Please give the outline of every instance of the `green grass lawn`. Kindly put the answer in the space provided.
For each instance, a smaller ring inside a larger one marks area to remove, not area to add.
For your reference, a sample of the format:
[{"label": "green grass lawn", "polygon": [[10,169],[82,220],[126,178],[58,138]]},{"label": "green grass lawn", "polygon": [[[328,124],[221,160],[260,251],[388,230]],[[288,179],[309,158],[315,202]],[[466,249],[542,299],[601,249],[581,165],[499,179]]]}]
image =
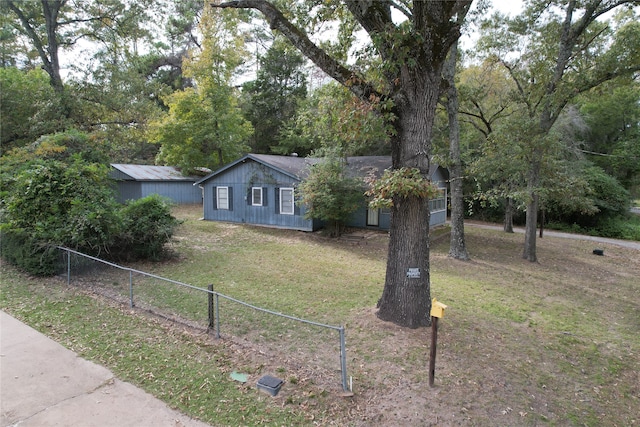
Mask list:
[{"label": "green grass lawn", "polygon": [[[171,246],[175,256],[165,263],[138,263],[135,268],[200,287],[212,284],[218,292],[268,309],[331,325],[346,326],[348,371],[355,396],[342,398],[336,336],[222,303],[221,307],[223,340],[216,340],[202,330],[206,323],[206,301],[201,294],[134,278],[136,304],[150,304],[198,326],[189,328],[128,308],[128,278],[103,274],[101,285],[122,298],[123,304],[98,296],[86,279],[75,278],[69,288],[64,279],[34,279],[2,265],[0,307],[87,358],[108,367],[120,378],[138,385],[183,412],[214,425],[577,425],[630,425],[639,424],[640,390],[640,257],[637,251],[604,245],[605,257],[592,256],[592,243],[546,237],[538,242],[539,263],[533,264],[521,259],[523,236],[467,226],[467,243],[473,261],[463,262],[449,259],[446,229],[436,231],[431,257],[432,295],[449,306],[440,324],[435,389],[428,386],[429,329],[408,330],[376,320],[375,305],[382,292],[386,258],[386,235],[373,233],[359,243],[324,239],[316,234],[198,221],[199,211],[185,208],[175,211],[185,221]],[[264,374],[279,376],[287,382],[276,399],[255,391],[255,380]],[[252,381],[243,385],[228,378],[232,370],[248,373]]]}]

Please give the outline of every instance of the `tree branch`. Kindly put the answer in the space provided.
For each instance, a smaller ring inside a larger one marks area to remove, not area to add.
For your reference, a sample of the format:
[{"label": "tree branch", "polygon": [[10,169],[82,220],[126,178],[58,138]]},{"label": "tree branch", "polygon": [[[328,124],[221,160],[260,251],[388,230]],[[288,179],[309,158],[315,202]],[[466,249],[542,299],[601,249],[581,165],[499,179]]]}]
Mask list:
[{"label": "tree branch", "polygon": [[49,59],[41,42],[34,29],[26,16],[22,12],[14,3],[12,0],[6,0],[6,3],[13,12],[18,16],[27,35],[31,40],[36,48],[46,70],[51,69],[51,64]]},{"label": "tree branch", "polygon": [[389,0],[391,6],[401,12],[406,18],[411,20],[413,17],[413,15],[409,5],[403,0]]},{"label": "tree branch", "polygon": [[371,37],[383,58],[388,59],[393,55],[393,46],[387,40],[389,33],[390,26],[394,26],[391,15],[391,2],[386,0],[382,1],[370,0],[350,0],[345,2],[348,9],[360,24]]},{"label": "tree branch", "polygon": [[341,64],[311,41],[308,36],[290,22],[275,5],[266,0],[236,0],[218,4],[210,3],[213,8],[226,8],[255,9],[261,12],[272,30],[276,30],[283,34],[286,38],[308,58],[332,78],[346,87],[360,99],[368,103],[374,98],[379,99],[383,96],[361,77]]}]

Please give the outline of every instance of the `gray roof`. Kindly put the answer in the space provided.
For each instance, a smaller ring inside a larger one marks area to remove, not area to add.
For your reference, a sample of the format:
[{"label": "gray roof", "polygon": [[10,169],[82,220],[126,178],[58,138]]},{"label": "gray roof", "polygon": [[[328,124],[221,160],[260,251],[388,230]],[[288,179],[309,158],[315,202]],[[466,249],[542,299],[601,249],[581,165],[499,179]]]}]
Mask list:
[{"label": "gray roof", "polygon": [[381,177],[385,169],[390,169],[392,165],[392,161],[390,156],[360,156],[358,157],[347,157],[347,175],[354,177],[359,177],[364,178],[368,176],[373,175],[377,178]]},{"label": "gray roof", "polygon": [[262,163],[267,164],[273,167],[289,174],[297,178],[301,179],[305,178],[308,174],[311,166],[323,160],[319,158],[309,158],[294,156],[273,155],[257,154],[250,154],[246,156],[257,160]]},{"label": "gray roof", "polygon": [[[141,181],[193,181],[197,178],[185,176],[176,168],[171,166],[139,165],[128,164],[111,164],[112,167],[128,177],[132,180]],[[128,178],[119,176],[120,179],[126,179]]]},{"label": "gray roof", "polygon": [[[249,154],[217,170],[211,174],[199,180],[194,184],[200,184],[240,163],[244,163],[248,160],[252,160],[267,165],[288,175],[297,180],[302,180],[308,176],[311,166],[322,161],[322,158],[316,158],[276,155],[254,154]],[[382,175],[385,169],[389,169],[392,165],[392,161],[390,156],[358,156],[358,157],[347,157],[347,170],[349,176],[365,178],[371,174],[378,178]],[[432,176],[439,166],[432,163],[430,169],[430,175]]]}]

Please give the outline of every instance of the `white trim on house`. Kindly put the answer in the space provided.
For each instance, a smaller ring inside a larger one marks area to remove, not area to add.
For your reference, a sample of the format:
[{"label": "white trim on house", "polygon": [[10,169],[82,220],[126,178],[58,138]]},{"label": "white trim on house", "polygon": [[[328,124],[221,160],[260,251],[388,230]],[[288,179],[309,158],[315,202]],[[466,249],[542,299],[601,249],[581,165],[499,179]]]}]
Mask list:
[{"label": "white trim on house", "polygon": [[252,187],[251,190],[251,205],[254,206],[263,206],[263,188],[261,187]]},{"label": "white trim on house", "polygon": [[229,187],[225,186],[217,186],[216,189],[216,203],[217,209],[224,210],[229,210]]},{"label": "white trim on house", "polygon": [[287,187],[289,188],[280,188],[280,211],[279,209],[280,214],[289,215],[294,215],[295,211],[294,188]]}]

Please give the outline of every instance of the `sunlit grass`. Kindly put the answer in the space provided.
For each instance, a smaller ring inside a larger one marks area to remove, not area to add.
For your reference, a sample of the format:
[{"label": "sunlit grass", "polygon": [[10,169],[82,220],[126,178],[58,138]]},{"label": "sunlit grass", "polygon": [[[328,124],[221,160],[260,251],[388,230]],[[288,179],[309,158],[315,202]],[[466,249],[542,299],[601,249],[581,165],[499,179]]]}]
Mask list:
[{"label": "sunlit grass", "polygon": [[[472,260],[464,263],[448,258],[448,239],[437,239],[431,251],[432,296],[450,306],[440,324],[437,379],[438,394],[461,419],[472,419],[469,425],[631,425],[638,422],[640,355],[640,265],[637,252],[606,245],[604,258],[592,255],[592,243],[546,238],[538,240],[539,264],[521,259],[523,236],[467,227],[467,244]],[[181,214],[186,220],[172,246],[176,257],[164,263],[139,263],[133,267],[203,288],[212,283],[216,291],[258,306],[323,323],[347,326],[348,369],[363,400],[353,400],[358,407],[373,406],[402,387],[427,395],[429,329],[407,330],[377,321],[372,314],[383,287],[386,255],[384,233],[356,245],[335,242],[307,233],[198,221],[198,215],[186,210]],[[321,425],[337,420],[357,424],[361,418],[349,418],[351,401],[335,401],[314,389],[285,359],[275,361],[280,377],[292,379],[288,387],[294,391],[276,404],[228,380],[229,371],[236,368],[260,374],[262,365],[247,361],[238,364],[238,356],[210,340],[181,333],[161,323],[89,297],[75,288],[28,278],[3,265],[1,307],[83,355],[109,367],[121,378],[139,385],[187,413],[218,425],[258,425],[268,417],[270,425],[311,425],[311,415]],[[282,353],[315,352],[326,343],[333,347],[334,335],[318,338],[317,332],[222,302],[222,332],[246,336],[258,345],[283,345]],[[159,284],[146,284],[134,279],[135,301],[154,301],[154,305],[206,325],[206,296]],[[126,297],[126,289],[114,277],[107,282]]]}]

